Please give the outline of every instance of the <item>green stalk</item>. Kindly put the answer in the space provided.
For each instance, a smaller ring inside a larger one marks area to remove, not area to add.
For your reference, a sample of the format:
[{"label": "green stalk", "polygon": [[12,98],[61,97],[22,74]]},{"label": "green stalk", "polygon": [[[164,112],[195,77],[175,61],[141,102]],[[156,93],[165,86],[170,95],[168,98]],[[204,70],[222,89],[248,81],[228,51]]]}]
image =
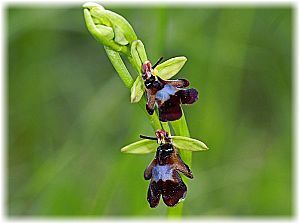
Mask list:
[{"label": "green stalk", "polygon": [[[178,120],[170,122],[175,133],[175,135],[180,136],[190,137],[189,129],[188,128],[183,110],[182,112],[182,117]],[[182,202],[177,205],[177,206],[172,208],[168,208],[168,217],[171,218],[178,218],[182,217],[183,203],[184,202]],[[191,151],[183,150],[178,149],[178,150],[183,161],[191,168],[192,162],[192,153]],[[186,184],[188,188],[188,185],[189,179],[182,175],[181,176]]]},{"label": "green stalk", "polygon": [[[185,117],[183,110],[182,112],[182,117],[178,120],[171,122],[171,124],[177,136],[181,136],[190,137],[190,135],[189,131]],[[192,161],[192,152],[190,151],[184,150],[180,150],[179,148],[180,155],[183,160],[191,169]]]}]

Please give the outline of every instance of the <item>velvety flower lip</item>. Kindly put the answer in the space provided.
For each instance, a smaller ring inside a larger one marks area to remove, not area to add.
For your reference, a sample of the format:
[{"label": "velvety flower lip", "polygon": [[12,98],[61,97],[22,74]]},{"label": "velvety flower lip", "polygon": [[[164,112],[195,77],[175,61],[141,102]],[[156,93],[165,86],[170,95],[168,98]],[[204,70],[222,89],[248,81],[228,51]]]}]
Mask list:
[{"label": "velvety flower lip", "polygon": [[182,160],[176,149],[172,143],[171,139],[168,135],[168,133],[162,130],[156,132],[157,139],[160,145],[157,149],[155,157],[146,169],[144,173],[144,178],[147,180],[151,179],[148,191],[147,199],[151,208],[155,208],[159,204],[160,196],[162,196],[164,203],[168,206],[172,207],[176,205],[185,198],[187,192],[187,188],[185,184],[182,180],[178,172],[182,173],[189,178],[193,178],[193,174],[189,168]]},{"label": "velvety flower lip", "polygon": [[177,120],[181,118],[182,114],[181,108],[180,104],[193,104],[198,98],[198,91],[193,88],[185,89],[190,85],[189,81],[185,79],[169,80],[164,80],[157,75],[156,67],[157,63],[153,67],[150,62],[151,61],[146,61],[142,66],[142,77],[146,88],[147,98],[146,108],[147,112],[151,115],[154,113],[155,105],[157,105],[159,113],[159,119],[164,122]]}]

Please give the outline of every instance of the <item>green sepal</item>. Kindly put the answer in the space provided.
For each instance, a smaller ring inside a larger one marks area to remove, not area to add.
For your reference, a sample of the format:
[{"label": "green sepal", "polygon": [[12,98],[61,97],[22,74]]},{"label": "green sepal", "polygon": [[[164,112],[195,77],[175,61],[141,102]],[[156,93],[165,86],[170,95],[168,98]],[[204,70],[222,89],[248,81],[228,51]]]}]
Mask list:
[{"label": "green sepal", "polygon": [[157,142],[152,140],[144,139],[145,140],[141,140],[126,146],[121,149],[121,152],[127,153],[138,154],[144,154],[151,153],[155,152],[158,146]]},{"label": "green sepal", "polygon": [[158,72],[157,75],[158,76],[163,79],[166,80],[171,78],[179,72],[184,65],[187,60],[187,58],[183,56],[179,56],[181,57],[175,57],[168,60],[158,65],[156,68]]},{"label": "green sepal", "polygon": [[187,137],[181,136],[174,136],[170,137],[172,138],[173,145],[181,150],[193,151],[194,152],[207,150],[209,149],[204,143],[199,140]]},{"label": "green sepal", "polygon": [[[202,142],[196,139],[180,136],[172,136],[172,142],[175,147],[181,150],[185,150],[195,152],[201,151],[208,150],[208,147]],[[121,152],[127,153],[138,154],[143,154],[152,153],[156,151],[158,146],[157,142],[152,140],[144,139],[146,140],[141,140],[126,146],[121,149]]]}]

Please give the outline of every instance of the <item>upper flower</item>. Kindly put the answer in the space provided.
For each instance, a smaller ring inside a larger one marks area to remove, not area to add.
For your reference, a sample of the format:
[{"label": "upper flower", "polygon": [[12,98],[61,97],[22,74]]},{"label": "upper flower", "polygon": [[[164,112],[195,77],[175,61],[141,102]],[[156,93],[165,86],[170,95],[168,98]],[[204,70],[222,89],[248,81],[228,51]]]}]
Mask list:
[{"label": "upper flower", "polygon": [[158,63],[153,66],[151,65],[150,61],[146,61],[142,67],[142,77],[146,88],[147,96],[147,101],[146,108],[149,114],[153,114],[155,106],[155,103],[158,107],[159,113],[159,119],[164,122],[168,121],[172,121],[180,119],[182,115],[180,104],[193,104],[198,98],[198,94],[197,90],[193,88],[184,89],[189,86],[189,81],[185,79],[171,80],[164,80],[157,75],[158,71],[157,71],[156,67]]}]

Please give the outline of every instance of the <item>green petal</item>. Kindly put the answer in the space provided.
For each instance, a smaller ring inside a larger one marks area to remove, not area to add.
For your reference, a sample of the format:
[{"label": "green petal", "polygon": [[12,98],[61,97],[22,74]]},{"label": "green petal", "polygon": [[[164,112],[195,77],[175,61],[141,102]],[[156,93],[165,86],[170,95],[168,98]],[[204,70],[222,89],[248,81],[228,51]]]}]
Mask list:
[{"label": "green petal", "polygon": [[140,101],[145,91],[144,83],[141,77],[142,76],[138,76],[135,81],[131,89],[131,103],[136,103]]},{"label": "green petal", "polygon": [[121,152],[127,153],[138,154],[142,154],[151,153],[155,152],[158,146],[157,142],[152,140],[144,139],[126,146],[121,149]]},{"label": "green petal", "polygon": [[201,151],[208,150],[208,147],[202,142],[196,139],[191,138],[187,137],[179,136],[172,136],[172,141],[175,147],[176,147],[182,150],[192,151],[196,152],[197,151]]},{"label": "green petal", "polygon": [[187,58],[183,56],[179,57],[172,58],[160,64],[156,67],[158,71],[158,73],[157,75],[161,78],[166,80],[172,78],[173,76],[177,74],[184,65],[187,60]]}]

